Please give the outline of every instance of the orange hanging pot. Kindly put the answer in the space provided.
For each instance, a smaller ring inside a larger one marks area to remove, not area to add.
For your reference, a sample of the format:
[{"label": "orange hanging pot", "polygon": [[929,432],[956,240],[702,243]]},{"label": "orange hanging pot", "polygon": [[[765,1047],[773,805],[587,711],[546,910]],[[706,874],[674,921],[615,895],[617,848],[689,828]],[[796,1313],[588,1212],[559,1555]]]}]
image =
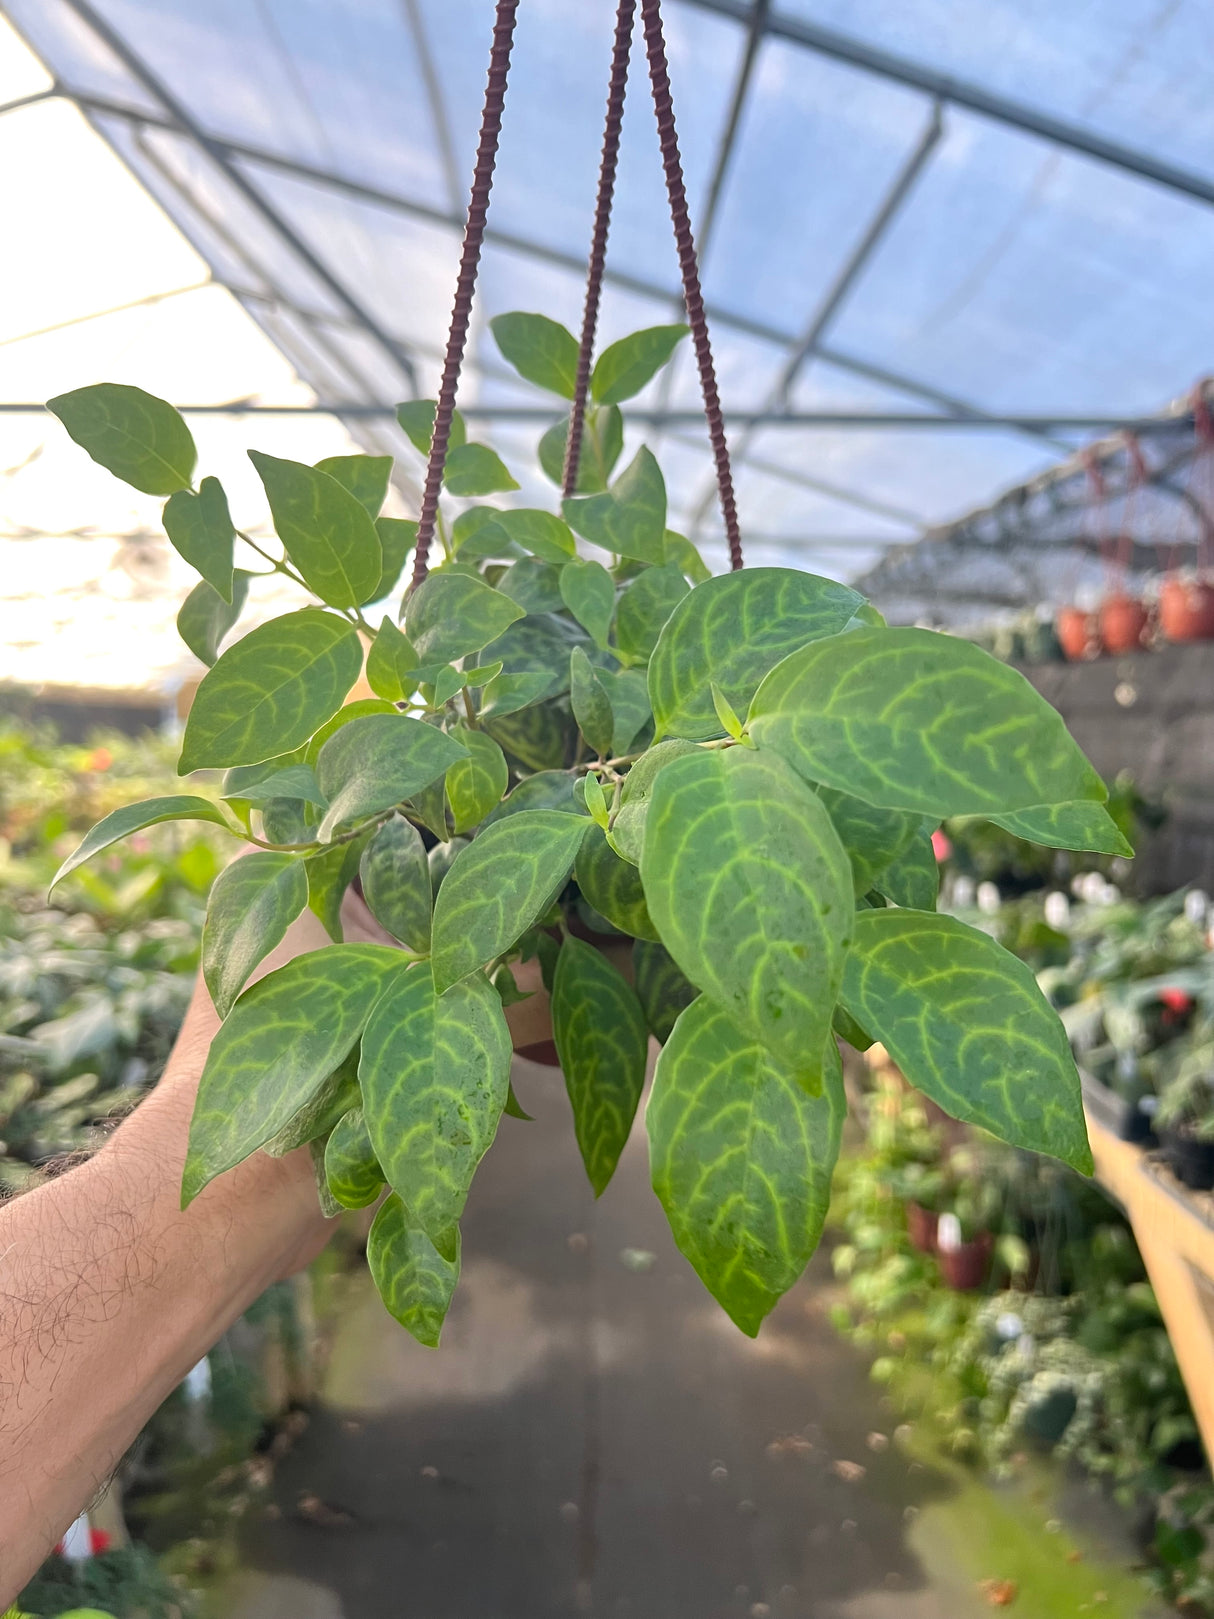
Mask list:
[{"label": "orange hanging pot", "polygon": [[1094,614],[1086,612],[1075,606],[1060,608],[1056,616],[1055,623],[1056,633],[1065,658],[1069,661],[1085,661],[1096,656],[1099,649],[1096,618]]},{"label": "orange hanging pot", "polygon": [[1112,655],[1121,655],[1142,649],[1150,621],[1148,609],[1142,600],[1115,590],[1105,597],[1098,610],[1099,639],[1104,651]]},{"label": "orange hanging pot", "polygon": [[1162,584],[1159,602],[1159,621],[1164,638],[1173,642],[1214,639],[1214,585],[1205,579],[1187,578],[1179,574],[1171,574]]}]

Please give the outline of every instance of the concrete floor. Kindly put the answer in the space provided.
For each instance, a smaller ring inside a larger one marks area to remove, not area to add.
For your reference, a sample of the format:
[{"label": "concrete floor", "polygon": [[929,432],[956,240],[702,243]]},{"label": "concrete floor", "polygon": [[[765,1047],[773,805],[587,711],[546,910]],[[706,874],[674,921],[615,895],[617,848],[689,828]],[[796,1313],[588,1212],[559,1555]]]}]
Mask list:
[{"label": "concrete floor", "polygon": [[[1001,1575],[975,1548],[972,1567],[923,1548],[922,1526],[955,1486],[903,1454],[862,1359],[829,1328],[822,1300],[830,1269],[821,1257],[752,1342],[735,1331],[677,1252],[648,1182],[645,1140],[638,1126],[613,1183],[596,1207],[581,1171],[560,1075],[520,1061],[514,1085],[535,1123],[504,1118],[498,1140],[477,1177],[464,1224],[464,1272],[439,1351],[421,1349],[384,1312],[369,1284],[356,1284],[337,1338],[322,1404],[297,1448],[278,1469],[271,1513],[251,1518],[243,1535],[246,1572],[223,1600],[229,1619],[559,1619],[969,1619],[992,1611],[976,1580]],[[1046,1613],[1025,1599],[1017,1611]]]}]

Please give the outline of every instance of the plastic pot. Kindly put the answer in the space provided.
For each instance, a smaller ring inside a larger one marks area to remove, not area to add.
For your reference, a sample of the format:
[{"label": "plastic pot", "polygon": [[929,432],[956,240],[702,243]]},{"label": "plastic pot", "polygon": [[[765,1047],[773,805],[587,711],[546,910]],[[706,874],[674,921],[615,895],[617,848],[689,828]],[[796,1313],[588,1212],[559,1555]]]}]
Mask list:
[{"label": "plastic pot", "polygon": [[1168,641],[1181,642],[1214,639],[1214,585],[1207,581],[1172,575],[1163,581],[1159,601],[1159,622],[1163,634]]},{"label": "plastic pot", "polygon": [[1097,656],[1099,645],[1095,615],[1072,606],[1060,609],[1056,615],[1055,628],[1063,656],[1069,661],[1084,661]]},{"label": "plastic pot", "polygon": [[938,1214],[912,1201],[906,1204],[906,1210],[908,1237],[913,1247],[926,1254],[936,1253]]},{"label": "plastic pot", "polygon": [[1204,1191],[1214,1190],[1214,1141],[1200,1140],[1180,1132],[1164,1132],[1163,1139],[1165,1157],[1173,1173],[1181,1183],[1193,1190]]},{"label": "plastic pot", "polygon": [[937,1248],[937,1257],[943,1278],[947,1286],[956,1291],[976,1291],[982,1286],[987,1274],[993,1249],[993,1238],[989,1232],[984,1232],[950,1251]]},{"label": "plastic pot", "polygon": [[1107,595],[1100,605],[1098,613],[1099,637],[1104,650],[1111,655],[1122,655],[1138,650],[1142,647],[1149,624],[1149,614],[1144,601],[1119,592]]}]

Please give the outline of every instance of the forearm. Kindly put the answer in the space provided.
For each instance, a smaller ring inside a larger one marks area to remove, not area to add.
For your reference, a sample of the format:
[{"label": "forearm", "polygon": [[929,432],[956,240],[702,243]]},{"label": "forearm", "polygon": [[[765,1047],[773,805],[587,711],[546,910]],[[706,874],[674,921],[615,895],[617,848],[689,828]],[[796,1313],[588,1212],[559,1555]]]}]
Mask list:
[{"label": "forearm", "polygon": [[292,1265],[302,1241],[315,1248],[319,1216],[309,1163],[256,1155],[180,1211],[179,1184],[194,1090],[217,1019],[200,991],[162,1083],[90,1162],[0,1209],[0,1605],[15,1594],[171,1389],[253,1299]]}]

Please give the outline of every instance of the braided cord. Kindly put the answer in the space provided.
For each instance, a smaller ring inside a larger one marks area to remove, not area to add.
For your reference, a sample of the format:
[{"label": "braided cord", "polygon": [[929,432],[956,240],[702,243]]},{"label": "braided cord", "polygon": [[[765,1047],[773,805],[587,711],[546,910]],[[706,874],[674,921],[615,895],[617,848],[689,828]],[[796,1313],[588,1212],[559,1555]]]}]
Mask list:
[{"label": "braided cord", "polygon": [[598,186],[574,394],[563,467],[562,494],[567,498],[575,493],[583,434],[586,399],[598,316],[626,90],[631,39],[635,13],[635,0],[619,0],[616,23]]},{"label": "braided cord", "polygon": [[702,396],[715,465],[720,500],[732,569],[743,567],[741,540],[728,450],[702,296],[679,151],[660,10],[660,0],[641,0],[641,9],[657,127],[688,318],[700,376]]},{"label": "braided cord", "polygon": [[453,309],[438,399],[418,525],[411,588],[416,589],[427,576],[429,552],[434,533],[459,376],[465,347],[495,164],[517,12],[518,0],[498,0],[481,126]]}]

